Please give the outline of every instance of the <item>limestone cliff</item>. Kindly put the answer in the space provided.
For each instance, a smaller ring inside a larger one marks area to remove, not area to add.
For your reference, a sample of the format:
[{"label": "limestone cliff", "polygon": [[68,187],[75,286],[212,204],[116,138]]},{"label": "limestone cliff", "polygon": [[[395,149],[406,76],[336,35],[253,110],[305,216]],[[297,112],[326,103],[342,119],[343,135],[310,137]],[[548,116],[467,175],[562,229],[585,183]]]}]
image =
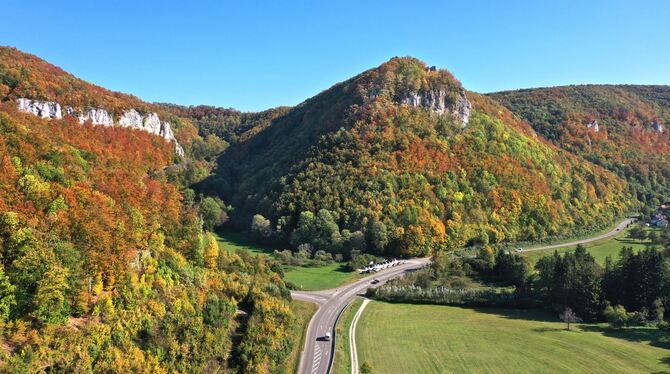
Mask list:
[{"label": "limestone cliff", "polygon": [[[173,142],[175,146],[175,152],[180,156],[184,157],[184,150],[177,141],[172,130],[170,123],[160,120],[159,116],[153,112],[143,114],[134,109],[125,110],[117,122],[114,121],[113,115],[106,110],[101,108],[91,108],[84,110],[79,110],[68,106],[64,114],[74,116],[82,124],[90,120],[93,125],[113,126],[116,125],[121,127],[132,128],[162,137],[169,142]],[[45,119],[63,119],[63,113],[60,104],[55,102],[34,100],[26,98],[18,98],[17,103],[18,109],[23,112],[30,113]]]},{"label": "limestone cliff", "polygon": [[460,89],[458,94],[455,99],[449,95],[447,91],[440,89],[432,89],[424,91],[412,92],[400,100],[402,103],[416,107],[425,107],[439,114],[450,113],[458,119],[463,126],[466,126],[469,121],[471,110],[471,105],[466,96],[464,89]]}]

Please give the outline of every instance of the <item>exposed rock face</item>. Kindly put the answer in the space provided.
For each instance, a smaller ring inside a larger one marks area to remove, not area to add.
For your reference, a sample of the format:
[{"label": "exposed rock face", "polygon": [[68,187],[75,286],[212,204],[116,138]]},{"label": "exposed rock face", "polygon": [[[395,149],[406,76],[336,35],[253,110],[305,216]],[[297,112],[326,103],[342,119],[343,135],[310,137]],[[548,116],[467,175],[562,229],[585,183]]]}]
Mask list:
[{"label": "exposed rock face", "polygon": [[[175,146],[175,152],[180,156],[184,157],[184,150],[178,143],[171,128],[170,123],[162,121],[156,113],[151,112],[143,115],[134,109],[130,109],[125,111],[118,122],[118,126],[132,128],[150,133],[161,137],[170,142],[174,142]],[[34,114],[43,118],[52,119],[62,119],[62,114],[61,107],[58,103],[52,102],[43,102],[20,97],[17,101],[18,109],[21,111]],[[94,125],[113,126],[115,123],[112,115],[106,110],[99,108],[92,108],[85,111],[79,111],[67,106],[65,114],[75,116],[82,124],[90,120]]]},{"label": "exposed rock face", "polygon": [[148,132],[152,134],[160,136],[169,141],[174,141],[176,145],[176,152],[181,156],[185,155],[183,149],[177,142],[172,131],[171,126],[168,122],[161,121],[158,115],[152,112],[145,115],[141,114],[134,109],[131,109],[124,112],[118,123],[120,126],[133,128]]},{"label": "exposed rock face", "polygon": [[51,118],[62,119],[62,112],[61,107],[58,103],[46,101],[31,100],[26,98],[19,98],[18,101],[18,109],[24,112],[31,113],[42,118]]},{"label": "exposed rock face", "polygon": [[658,121],[654,121],[652,124],[652,128],[657,132],[662,134],[663,132],[664,134],[664,128]]},{"label": "exposed rock face", "polygon": [[112,116],[106,110],[99,108],[92,108],[87,111],[78,115],[79,122],[83,123],[89,120],[95,125],[113,126],[114,122]]},{"label": "exposed rock face", "polygon": [[446,91],[442,90],[430,90],[423,92],[414,92],[401,99],[401,103],[416,107],[425,107],[439,114],[450,113],[456,117],[461,122],[462,126],[466,126],[469,121],[471,110],[471,104],[468,100],[465,94],[465,90],[461,89],[455,103],[448,95]]},{"label": "exposed rock face", "polygon": [[597,120],[593,120],[593,121],[587,124],[587,128],[596,132],[599,132],[599,125]]}]

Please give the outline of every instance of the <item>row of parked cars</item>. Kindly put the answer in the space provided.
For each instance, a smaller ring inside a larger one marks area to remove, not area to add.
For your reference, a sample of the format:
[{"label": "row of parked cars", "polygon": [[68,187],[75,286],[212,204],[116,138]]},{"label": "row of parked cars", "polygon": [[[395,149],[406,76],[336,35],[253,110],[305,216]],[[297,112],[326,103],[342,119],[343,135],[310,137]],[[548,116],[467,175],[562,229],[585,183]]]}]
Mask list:
[{"label": "row of parked cars", "polygon": [[392,267],[403,264],[407,262],[404,260],[398,260],[394,258],[390,258],[380,263],[375,264],[374,262],[370,262],[366,267],[360,270],[360,274],[372,273],[376,272]]}]

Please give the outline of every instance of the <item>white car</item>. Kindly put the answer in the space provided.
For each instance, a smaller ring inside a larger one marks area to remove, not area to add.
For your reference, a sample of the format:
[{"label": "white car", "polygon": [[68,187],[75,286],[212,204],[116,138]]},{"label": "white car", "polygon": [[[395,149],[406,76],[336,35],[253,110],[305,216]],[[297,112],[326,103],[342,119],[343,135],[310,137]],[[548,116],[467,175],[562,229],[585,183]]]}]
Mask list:
[{"label": "white car", "polygon": [[324,341],[329,341],[331,340],[331,336],[330,332],[326,332],[326,333],[323,338]]}]

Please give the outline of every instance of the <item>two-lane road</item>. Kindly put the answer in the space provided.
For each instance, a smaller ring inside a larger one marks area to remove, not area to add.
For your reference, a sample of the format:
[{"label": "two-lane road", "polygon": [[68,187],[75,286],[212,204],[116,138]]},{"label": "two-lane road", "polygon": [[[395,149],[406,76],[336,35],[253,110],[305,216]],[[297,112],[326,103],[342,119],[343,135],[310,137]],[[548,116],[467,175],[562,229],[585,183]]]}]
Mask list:
[{"label": "two-lane road", "polygon": [[[354,298],[358,294],[364,293],[367,288],[372,287],[371,280],[376,279],[380,281],[377,286],[392,278],[399,276],[409,270],[420,268],[430,263],[430,258],[408,260],[405,264],[396,266],[371,275],[356,282],[336,289],[309,292],[293,291],[291,296],[296,299],[315,303],[320,306],[312,318],[308,327],[304,350],[301,356],[299,374],[327,374],[330,369],[331,358],[334,353],[334,341],[316,340],[322,337],[329,331],[335,340],[335,324],[340,313]],[[589,243],[613,236],[624,230],[629,224],[635,222],[636,218],[628,218],[619,223],[616,227],[609,232],[589,238],[558,244],[544,246],[524,250],[524,252],[544,250],[571,246]]]},{"label": "two-lane road", "polygon": [[299,373],[304,374],[325,374],[329,372],[331,359],[334,352],[334,341],[316,340],[322,337],[329,331],[335,339],[335,324],[340,313],[358,294],[364,293],[367,288],[372,287],[371,280],[376,279],[380,280],[379,285],[390,279],[399,276],[407,271],[425,266],[431,261],[427,258],[409,260],[405,263],[373,274],[356,282],[334,289],[322,291],[308,292],[292,291],[293,298],[318,304],[319,308],[312,318],[309,324],[304,348],[301,357]]}]

